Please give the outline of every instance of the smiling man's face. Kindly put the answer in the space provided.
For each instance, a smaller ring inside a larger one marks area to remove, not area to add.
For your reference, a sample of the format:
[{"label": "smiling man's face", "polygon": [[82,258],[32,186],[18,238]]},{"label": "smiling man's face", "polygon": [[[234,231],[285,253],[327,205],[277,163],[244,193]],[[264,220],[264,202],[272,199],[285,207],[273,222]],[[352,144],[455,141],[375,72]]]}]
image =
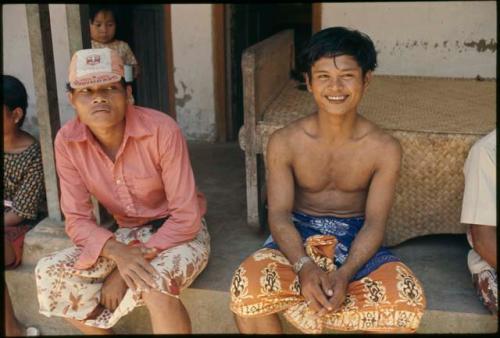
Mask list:
[{"label": "smiling man's face", "polygon": [[91,130],[95,128],[101,129],[113,127],[123,123],[125,115],[127,109],[129,92],[131,90],[129,86],[124,87],[122,83],[119,81],[114,83],[99,85],[95,85],[74,89],[68,96],[72,106],[76,111],[81,122],[88,126]]},{"label": "smiling man's face", "polygon": [[353,57],[349,55],[342,55],[334,57],[323,57],[316,61],[311,68],[311,77],[306,75],[308,89],[313,95],[320,112],[336,115],[341,115],[356,112],[358,106],[371,78],[371,71],[367,72],[364,77],[361,68]]}]

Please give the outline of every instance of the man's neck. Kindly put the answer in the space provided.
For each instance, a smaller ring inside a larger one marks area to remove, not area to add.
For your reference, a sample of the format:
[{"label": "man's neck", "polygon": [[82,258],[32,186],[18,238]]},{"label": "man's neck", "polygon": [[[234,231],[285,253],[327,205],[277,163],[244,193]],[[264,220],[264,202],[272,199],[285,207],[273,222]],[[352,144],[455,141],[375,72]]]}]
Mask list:
[{"label": "man's neck", "polygon": [[357,119],[357,114],[354,110],[352,113],[341,115],[335,115],[324,113],[319,112],[317,117],[318,121],[318,128],[322,137],[330,143],[342,143],[351,138],[354,132],[355,127]]},{"label": "man's neck", "polygon": [[114,126],[109,128],[97,129],[90,129],[92,133],[100,145],[103,150],[114,163],[116,156],[118,151],[123,140],[125,129],[125,121],[123,120],[120,125]]}]

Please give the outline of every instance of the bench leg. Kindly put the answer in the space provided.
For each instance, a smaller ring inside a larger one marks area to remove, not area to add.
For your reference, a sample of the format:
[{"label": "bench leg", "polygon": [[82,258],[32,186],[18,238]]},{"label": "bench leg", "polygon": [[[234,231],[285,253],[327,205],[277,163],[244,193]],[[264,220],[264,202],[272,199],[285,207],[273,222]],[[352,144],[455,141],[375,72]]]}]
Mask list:
[{"label": "bench leg", "polygon": [[247,216],[247,222],[250,227],[256,229],[260,229],[259,214],[259,199],[258,176],[257,155],[249,152],[245,152],[246,185]]}]

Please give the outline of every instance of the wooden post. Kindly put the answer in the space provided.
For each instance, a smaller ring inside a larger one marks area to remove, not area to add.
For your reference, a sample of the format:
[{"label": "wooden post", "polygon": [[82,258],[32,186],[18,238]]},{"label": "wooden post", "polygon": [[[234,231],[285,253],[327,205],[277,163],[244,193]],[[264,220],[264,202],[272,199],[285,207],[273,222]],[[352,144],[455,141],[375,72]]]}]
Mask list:
[{"label": "wooden post", "polygon": [[173,47],[172,36],[171,11],[171,4],[164,4],[163,7],[164,16],[163,14],[164,32],[165,54],[167,84],[167,104],[168,108],[166,113],[176,120],[175,88],[174,75]]},{"label": "wooden post", "polygon": [[322,26],[322,3],[313,3],[312,6],[312,32],[313,34],[321,30]]},{"label": "wooden post", "polygon": [[217,135],[216,137],[218,142],[224,142],[227,140],[226,111],[226,98],[227,94],[226,87],[226,66],[225,61],[226,56],[225,29],[225,4],[212,4],[212,28],[213,32],[212,36],[213,52],[214,78],[214,87],[215,109]]},{"label": "wooden post", "polygon": [[256,127],[258,120],[256,116],[256,106],[255,69],[256,65],[255,56],[255,52],[246,50],[242,56],[242,66],[244,93],[244,115],[245,119],[244,124],[245,154],[245,158],[247,206],[247,223],[251,228],[260,229],[259,216],[259,202],[258,173],[256,144]]},{"label": "wooden post", "polygon": [[58,103],[53,50],[50,22],[49,8],[49,4],[27,4],[26,8],[31,56],[33,69],[33,75],[36,98],[36,107],[40,132],[40,142],[42,154],[48,213],[50,219],[56,222],[61,222],[62,218],[59,201],[59,188],[55,165],[54,150],[54,139],[56,134],[60,127],[59,110]]},{"label": "wooden post", "polygon": [[83,48],[83,44],[82,29],[80,11],[80,5],[76,4],[65,4],[67,26],[69,46],[70,58],[77,51]]}]

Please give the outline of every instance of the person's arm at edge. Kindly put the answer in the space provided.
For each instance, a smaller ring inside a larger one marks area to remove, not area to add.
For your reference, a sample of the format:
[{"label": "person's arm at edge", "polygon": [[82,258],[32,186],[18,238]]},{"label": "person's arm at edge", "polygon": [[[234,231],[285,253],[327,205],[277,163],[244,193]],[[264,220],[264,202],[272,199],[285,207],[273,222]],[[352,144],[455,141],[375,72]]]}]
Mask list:
[{"label": "person's arm at edge", "polygon": [[496,230],[496,226],[481,225],[475,224],[471,224],[471,232],[473,243],[474,250],[491,266],[496,270],[497,268],[497,249]]}]

